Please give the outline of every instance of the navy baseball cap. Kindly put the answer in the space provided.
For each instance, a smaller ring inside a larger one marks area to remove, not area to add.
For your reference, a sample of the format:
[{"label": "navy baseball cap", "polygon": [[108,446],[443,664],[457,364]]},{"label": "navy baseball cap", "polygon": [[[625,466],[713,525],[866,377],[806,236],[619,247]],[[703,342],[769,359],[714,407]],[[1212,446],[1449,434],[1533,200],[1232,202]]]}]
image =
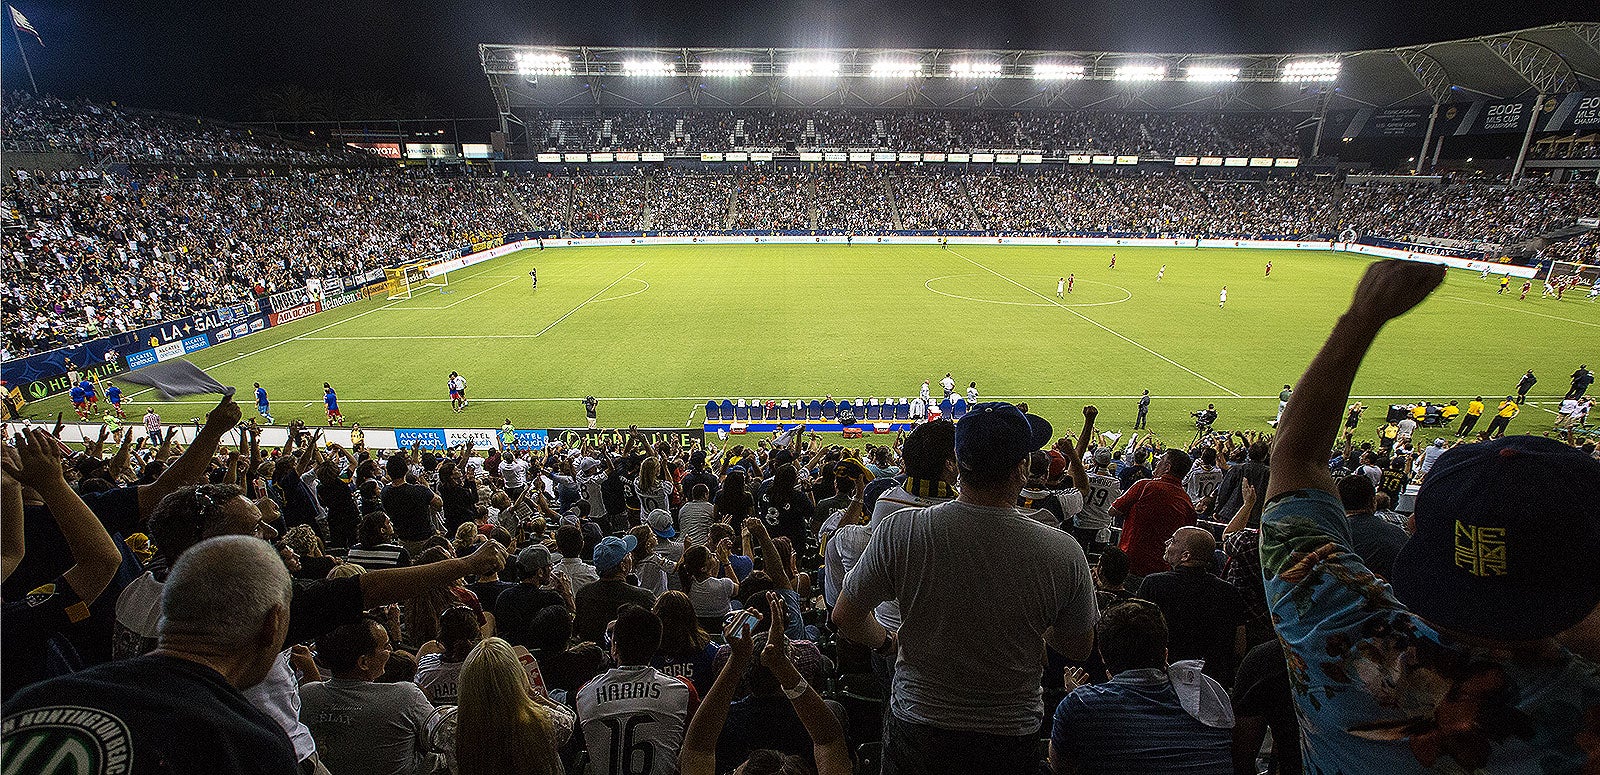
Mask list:
[{"label": "navy baseball cap", "polygon": [[630,534],[619,536],[608,536],[602,539],[596,547],[593,554],[594,566],[599,573],[606,573],[612,571],[622,562],[625,557],[637,548],[637,538]]},{"label": "navy baseball cap", "polygon": [[1496,440],[1459,446],[1442,454],[1428,472],[1416,499],[1415,532],[1394,562],[1391,582],[1396,597],[1412,611],[1432,623],[1463,634],[1499,641],[1530,641],[1553,636],[1581,622],[1600,602],[1600,577],[1592,566],[1600,547],[1600,462],[1560,442],[1535,436],[1511,436]]},{"label": "navy baseball cap", "polygon": [[959,466],[964,469],[995,474],[1014,467],[1031,453],[1044,447],[1053,437],[1052,427],[1045,419],[1025,413],[1012,404],[1000,402],[974,404],[956,424],[955,437],[955,452]]}]

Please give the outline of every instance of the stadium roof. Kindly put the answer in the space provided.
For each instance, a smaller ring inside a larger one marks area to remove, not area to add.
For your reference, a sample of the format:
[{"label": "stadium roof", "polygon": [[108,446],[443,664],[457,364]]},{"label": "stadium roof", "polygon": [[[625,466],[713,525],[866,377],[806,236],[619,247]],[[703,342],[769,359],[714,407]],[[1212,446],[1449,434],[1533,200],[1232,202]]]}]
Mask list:
[{"label": "stadium roof", "polygon": [[522,110],[677,107],[768,109],[816,107],[923,108],[1186,110],[1305,110],[1374,107],[1564,93],[1600,87],[1600,23],[1566,22],[1501,34],[1397,48],[1313,54],[1250,54],[934,49],[647,48],[479,45],[481,62],[502,115]]}]

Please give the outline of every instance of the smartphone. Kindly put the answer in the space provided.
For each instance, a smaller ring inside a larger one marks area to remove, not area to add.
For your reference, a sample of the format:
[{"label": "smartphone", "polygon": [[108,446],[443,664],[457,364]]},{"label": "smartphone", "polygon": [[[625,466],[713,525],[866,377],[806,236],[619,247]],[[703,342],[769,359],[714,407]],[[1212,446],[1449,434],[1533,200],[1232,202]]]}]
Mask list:
[{"label": "smartphone", "polygon": [[737,632],[743,637],[747,638],[754,634],[759,627],[761,620],[760,616],[753,612],[742,610],[736,610],[729,613],[725,618],[725,623],[737,621]]}]

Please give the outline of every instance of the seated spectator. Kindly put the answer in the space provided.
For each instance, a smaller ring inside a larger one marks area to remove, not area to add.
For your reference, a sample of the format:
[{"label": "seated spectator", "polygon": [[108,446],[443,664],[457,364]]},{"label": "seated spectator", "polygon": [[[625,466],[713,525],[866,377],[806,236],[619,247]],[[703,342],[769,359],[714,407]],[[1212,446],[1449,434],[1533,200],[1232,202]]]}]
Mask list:
[{"label": "seated spectator", "polygon": [[[615,667],[586,683],[576,694],[577,713],[586,747],[591,751],[590,775],[627,775],[640,771],[673,772],[687,724],[700,700],[691,683],[684,678],[665,675],[648,665],[661,645],[662,622],[646,608],[624,603],[617,612],[610,650]],[[646,763],[627,764],[636,757],[645,757]],[[612,756],[609,752],[627,752]]]},{"label": "seated spectator", "polygon": [[[1351,303],[1296,386],[1276,436],[1262,532],[1262,554],[1268,599],[1288,663],[1297,666],[1292,684],[1301,726],[1301,747],[1307,762],[1324,771],[1395,772],[1438,770],[1579,772],[1593,763],[1594,708],[1600,707],[1600,642],[1594,624],[1600,613],[1600,587],[1590,565],[1600,546],[1600,502],[1586,494],[1600,490],[1600,462],[1556,441],[1523,436],[1458,446],[1437,460],[1417,496],[1414,534],[1394,562],[1391,592],[1353,552],[1350,531],[1326,461],[1359,364],[1384,325],[1422,302],[1445,278],[1443,265],[1384,260],[1368,267]],[[1375,684],[1363,676],[1388,676]]]},{"label": "seated spectator", "polygon": [[603,650],[595,643],[586,641],[571,645],[573,633],[573,613],[564,606],[549,606],[540,611],[534,618],[532,626],[534,641],[531,650],[539,665],[547,686],[552,692],[570,698],[578,688],[603,670],[606,656]]},{"label": "seated spectator", "polygon": [[1339,479],[1337,484],[1339,496],[1344,509],[1352,542],[1352,548],[1367,567],[1380,577],[1386,579],[1391,577],[1393,564],[1409,537],[1404,529],[1376,516],[1376,491],[1369,478],[1359,475],[1349,475]]},{"label": "seated spectator", "polygon": [[[689,494],[689,500],[679,508],[678,519],[685,545],[705,544],[708,537],[707,532],[714,519],[715,508],[711,503],[711,489],[703,482],[691,484],[689,480],[697,474],[692,473],[685,477],[684,483]],[[707,472],[701,471],[713,482],[717,480]],[[701,457],[703,466],[703,453],[699,453]]]},{"label": "seated spectator", "polygon": [[404,567],[410,564],[411,554],[405,547],[393,542],[394,534],[393,523],[384,511],[375,511],[366,514],[362,519],[358,543],[350,547],[345,559],[370,570],[397,567]]},{"label": "seated spectator", "polygon": [[685,550],[685,546],[674,526],[671,513],[664,509],[657,509],[647,514],[647,523],[656,539],[656,545],[652,550],[654,554],[662,558],[666,567],[670,570],[681,558]]},{"label": "seated spectator", "polygon": [[1126,589],[1124,585],[1128,575],[1128,560],[1126,554],[1116,547],[1108,547],[1101,554],[1092,570],[1094,579],[1097,600],[1101,611],[1116,603],[1133,596],[1132,592]]},{"label": "seated spectator", "polygon": [[663,630],[662,643],[651,664],[665,674],[689,679],[698,692],[709,690],[714,679],[713,664],[719,649],[708,638],[687,595],[678,591],[669,591],[656,599],[654,611],[662,623]]},{"label": "seated spectator", "polygon": [[439,639],[426,642],[418,649],[415,683],[434,706],[454,704],[457,700],[458,682],[463,662],[482,637],[477,617],[470,608],[455,605],[439,615]]},{"label": "seated spectator", "polygon": [[440,752],[451,775],[518,775],[522,773],[557,775],[565,771],[558,753],[571,736],[577,722],[573,711],[536,691],[511,645],[500,638],[488,638],[473,648],[460,669],[460,704],[437,709],[429,720],[429,734],[433,747]]},{"label": "seated spectator", "polygon": [[245,698],[240,689],[260,683],[274,666],[289,628],[292,580],[272,547],[259,539],[236,535],[205,539],[179,556],[161,589],[162,615],[156,652],[48,680],[19,691],[3,706],[8,742],[27,739],[38,744],[7,753],[7,766],[21,771],[44,772],[84,753],[84,741],[105,740],[106,745],[124,746],[126,761],[138,763],[140,773],[162,769],[176,773],[253,773],[295,775],[301,771],[293,746],[280,725]]},{"label": "seated spectator", "polygon": [[727,538],[722,540],[715,555],[704,546],[691,546],[686,552],[677,569],[681,584],[692,604],[701,626],[707,629],[721,626],[724,617],[732,608],[732,600],[739,595],[739,583],[732,578],[733,570],[730,563],[731,543]]},{"label": "seated spectator", "polygon": [[607,625],[615,619],[618,610],[624,605],[632,604],[648,610],[654,604],[654,596],[647,590],[629,583],[626,578],[632,567],[632,552],[637,546],[637,540],[633,535],[619,536],[606,536],[594,550],[594,564],[600,579],[585,587],[575,598],[575,630],[579,639],[601,643]]},{"label": "seated spectator", "polygon": [[712,551],[725,540],[729,542],[730,548],[729,561],[733,571],[735,580],[741,582],[749,576],[754,570],[754,560],[750,556],[739,553],[739,543],[734,526],[724,522],[713,522],[708,529],[705,547]]},{"label": "seated spectator", "polygon": [[1163,571],[1167,568],[1163,558],[1166,539],[1179,527],[1194,524],[1197,517],[1194,507],[1181,483],[1193,461],[1180,449],[1168,449],[1160,458],[1153,478],[1133,482],[1111,506],[1111,515],[1123,523],[1119,548],[1129,556],[1131,574],[1141,577]]},{"label": "seated spectator", "polygon": [[333,674],[331,680],[309,683],[301,687],[301,716],[314,735],[322,762],[333,772],[360,775],[429,773],[427,754],[433,750],[425,729],[433,707],[424,693],[412,682],[381,683],[376,680],[385,673],[392,649],[388,633],[380,623],[369,619],[337,628],[317,639],[317,653]]},{"label": "seated spectator", "polygon": [[535,638],[532,628],[532,621],[542,609],[551,606],[561,606],[576,611],[573,597],[563,578],[554,578],[553,589],[546,589],[544,585],[552,583],[550,553],[544,546],[536,544],[525,548],[517,555],[516,561],[521,577],[518,584],[501,592],[496,600],[494,612],[498,634],[512,644],[531,648]]},{"label": "seated spectator", "polygon": [[1147,601],[1132,598],[1105,611],[1095,629],[1098,649],[1112,678],[1108,683],[1090,684],[1083,669],[1067,668],[1067,686],[1074,687],[1056,708],[1050,736],[1049,757],[1053,773],[1232,775],[1230,752],[1233,713],[1225,690],[1192,662],[1168,663],[1167,628],[1160,608]]},{"label": "seated spectator", "polygon": [[629,531],[629,536],[635,539],[635,548],[631,554],[633,567],[632,574],[638,586],[650,592],[653,598],[666,591],[668,587],[667,578],[669,568],[655,552],[657,544],[657,538],[649,525],[637,525]]},{"label": "seated spectator", "polygon": [[297,579],[314,580],[326,578],[328,574],[342,560],[325,555],[323,541],[309,525],[300,525],[290,529],[283,537],[282,543],[294,550],[301,569],[294,574]]},{"label": "seated spectator", "polygon": [[561,557],[556,569],[565,574],[574,593],[575,594],[589,584],[599,579],[593,566],[583,560],[584,537],[581,529],[577,525],[563,524],[555,532],[555,545]]},{"label": "seated spectator", "polygon": [[1166,647],[1173,661],[1197,660],[1203,664],[1205,673],[1224,686],[1231,685],[1234,668],[1246,651],[1245,612],[1243,600],[1238,590],[1212,573],[1216,541],[1207,529],[1182,526],[1167,541],[1164,558],[1173,570],[1148,576],[1140,584],[1138,597],[1156,604],[1161,610],[1168,632]]}]

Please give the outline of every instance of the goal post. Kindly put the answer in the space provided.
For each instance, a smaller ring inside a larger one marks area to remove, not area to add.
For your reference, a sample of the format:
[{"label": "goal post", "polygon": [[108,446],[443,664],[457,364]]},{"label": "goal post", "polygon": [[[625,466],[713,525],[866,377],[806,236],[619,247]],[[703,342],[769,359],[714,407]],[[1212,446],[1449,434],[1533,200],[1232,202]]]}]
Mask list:
[{"label": "goal post", "polygon": [[430,275],[428,270],[435,262],[418,262],[385,269],[385,274],[389,300],[410,299],[414,293],[418,293],[430,287],[448,287],[448,271],[443,271]]}]

